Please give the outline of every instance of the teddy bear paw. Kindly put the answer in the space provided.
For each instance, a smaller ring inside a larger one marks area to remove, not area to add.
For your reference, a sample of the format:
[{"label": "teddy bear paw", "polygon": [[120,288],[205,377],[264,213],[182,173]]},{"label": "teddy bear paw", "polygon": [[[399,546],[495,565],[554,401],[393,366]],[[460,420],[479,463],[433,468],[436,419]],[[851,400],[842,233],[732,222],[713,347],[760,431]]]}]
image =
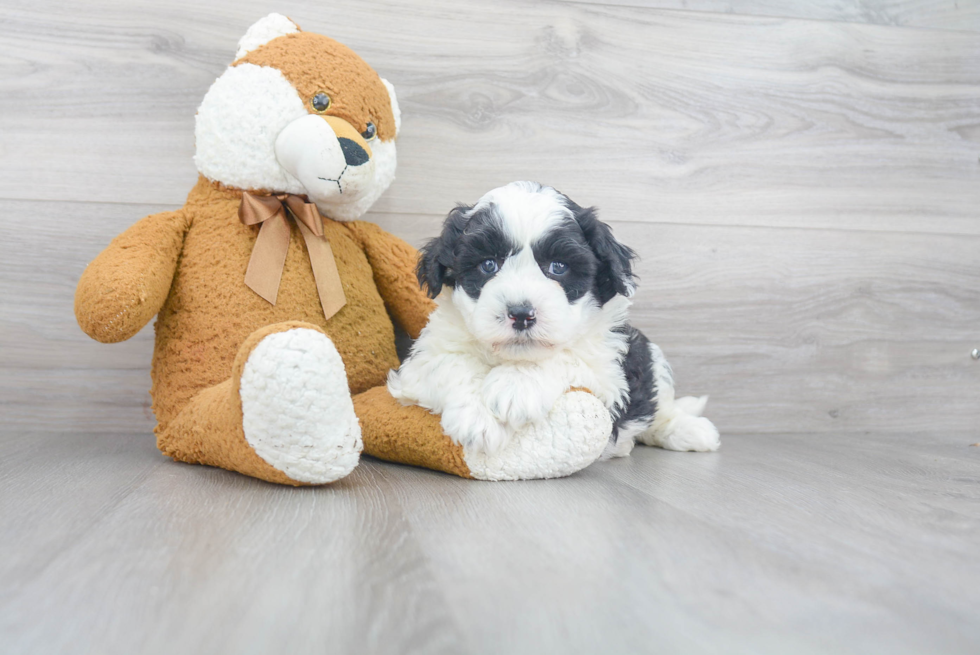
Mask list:
[{"label": "teddy bear paw", "polygon": [[571,390],[559,399],[543,422],[530,424],[518,431],[506,446],[494,453],[478,452],[464,448],[464,456],[472,477],[485,480],[520,480],[564,477],[586,467],[600,457],[612,431],[612,418],[601,401],[589,392]]},{"label": "teddy bear paw", "polygon": [[261,340],[248,357],[240,381],[244,433],[247,441],[261,458],[296,481],[311,484],[324,484],[345,477],[356,467],[363,447],[358,419],[355,414],[343,362],[332,341],[318,330],[296,328],[271,334]]}]

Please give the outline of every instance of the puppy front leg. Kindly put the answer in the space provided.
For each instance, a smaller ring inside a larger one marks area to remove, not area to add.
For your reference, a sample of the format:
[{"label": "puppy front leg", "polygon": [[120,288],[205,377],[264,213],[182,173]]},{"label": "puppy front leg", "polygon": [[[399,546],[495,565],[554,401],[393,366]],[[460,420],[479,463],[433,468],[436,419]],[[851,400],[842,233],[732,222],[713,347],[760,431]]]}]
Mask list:
[{"label": "puppy front leg", "polygon": [[498,452],[508,444],[512,435],[511,431],[496,418],[483,403],[479,395],[473,394],[458,394],[447,404],[441,414],[441,425],[446,435],[464,447],[490,454]]},{"label": "puppy front leg", "polygon": [[480,395],[481,384],[489,367],[475,358],[460,354],[439,352],[438,345],[428,341],[432,335],[425,330],[412,356],[403,363],[399,370],[389,373],[388,389],[392,396],[403,404],[416,404],[440,415],[443,432],[459,445],[481,452],[493,453],[504,447],[510,441],[510,431],[496,419],[486,407]]},{"label": "puppy front leg", "polygon": [[495,418],[515,431],[531,423],[539,423],[545,419],[555,404],[568,387],[565,376],[561,370],[544,365],[523,363],[521,364],[505,364],[492,368],[483,380],[482,391],[482,402]]}]

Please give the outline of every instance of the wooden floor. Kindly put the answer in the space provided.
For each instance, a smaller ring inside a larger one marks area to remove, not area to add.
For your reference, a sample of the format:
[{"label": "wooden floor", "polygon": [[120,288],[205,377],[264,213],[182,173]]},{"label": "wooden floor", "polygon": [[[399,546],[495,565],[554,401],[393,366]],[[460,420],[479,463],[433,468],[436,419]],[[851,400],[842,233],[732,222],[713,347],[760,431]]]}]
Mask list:
[{"label": "wooden floor", "polygon": [[[980,653],[980,446],[980,364],[969,356],[980,344],[980,2],[944,0],[416,0],[150,2],[146,0],[0,0],[0,471],[0,653],[642,653]],[[673,364],[683,393],[711,394],[708,413],[724,434],[721,452],[704,456],[642,449],[628,460],[598,464],[568,479],[533,483],[481,483],[370,461],[329,489],[285,490],[217,470],[173,464],[154,449],[148,396],[152,327],[123,344],[96,345],[75,326],[71,296],[82,269],[110,240],[144,214],[179,207],[197,177],[192,163],[194,111],[250,23],[272,10],[349,44],[396,86],[404,115],[397,180],[367,218],[417,245],[432,234],[453,204],[515,179],[537,179],[593,206],[642,257],[633,322],[661,345]]]},{"label": "wooden floor", "polygon": [[4,456],[0,465],[0,581],[0,642],[4,653],[627,653],[888,653],[976,653],[980,644],[980,471],[980,447],[967,452],[962,437],[793,434],[728,438],[719,454],[683,454],[642,447],[629,459],[597,464],[570,478],[547,482],[486,483],[366,460],[346,479],[328,488],[289,490],[218,470],[173,463],[160,456],[145,435],[11,433],[0,438]]}]

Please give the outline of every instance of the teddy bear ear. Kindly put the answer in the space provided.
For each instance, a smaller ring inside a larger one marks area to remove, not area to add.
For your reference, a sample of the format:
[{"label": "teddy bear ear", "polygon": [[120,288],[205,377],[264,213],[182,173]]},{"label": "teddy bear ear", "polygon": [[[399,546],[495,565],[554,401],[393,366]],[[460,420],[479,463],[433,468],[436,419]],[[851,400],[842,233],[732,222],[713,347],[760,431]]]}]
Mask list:
[{"label": "teddy bear ear", "polygon": [[394,87],[388,80],[381,78],[381,80],[385,87],[388,93],[395,124],[396,137],[400,131],[401,123],[401,114]]},{"label": "teddy bear ear", "polygon": [[299,27],[286,16],[276,13],[272,13],[253,24],[239,41],[235,58],[239,59],[260,46],[278,37],[301,31]]}]

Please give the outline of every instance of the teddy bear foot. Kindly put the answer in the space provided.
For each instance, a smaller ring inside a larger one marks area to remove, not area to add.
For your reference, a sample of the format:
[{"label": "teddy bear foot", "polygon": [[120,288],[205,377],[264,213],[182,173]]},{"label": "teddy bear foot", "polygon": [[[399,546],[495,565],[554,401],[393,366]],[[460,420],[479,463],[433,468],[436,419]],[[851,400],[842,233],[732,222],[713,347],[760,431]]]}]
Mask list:
[{"label": "teddy bear foot", "polygon": [[612,422],[609,412],[599,399],[586,391],[570,391],[562,396],[552,409],[546,421],[540,424],[527,426],[517,432],[509,443],[499,451],[492,454],[464,449],[464,456],[473,478],[486,480],[520,480],[564,477],[584,468],[598,459],[606,446],[612,429]]},{"label": "teddy bear foot", "polygon": [[241,373],[239,390],[242,409],[242,423],[245,439],[259,457],[292,480],[307,484],[325,484],[345,477],[357,466],[362,446],[360,427],[353,407],[343,362],[332,341],[317,329],[295,328],[266,335],[250,353]]},{"label": "teddy bear foot", "polygon": [[579,471],[598,459],[606,445],[612,430],[612,421],[608,410],[593,394],[583,391],[570,391],[561,397],[543,423],[522,428],[501,451],[490,454],[463,447],[444,434],[438,416],[418,406],[403,406],[390,395],[386,387],[377,387],[356,396],[353,400],[364,431],[365,454],[383,459],[442,471],[463,477],[485,480],[524,480],[563,477]]}]

